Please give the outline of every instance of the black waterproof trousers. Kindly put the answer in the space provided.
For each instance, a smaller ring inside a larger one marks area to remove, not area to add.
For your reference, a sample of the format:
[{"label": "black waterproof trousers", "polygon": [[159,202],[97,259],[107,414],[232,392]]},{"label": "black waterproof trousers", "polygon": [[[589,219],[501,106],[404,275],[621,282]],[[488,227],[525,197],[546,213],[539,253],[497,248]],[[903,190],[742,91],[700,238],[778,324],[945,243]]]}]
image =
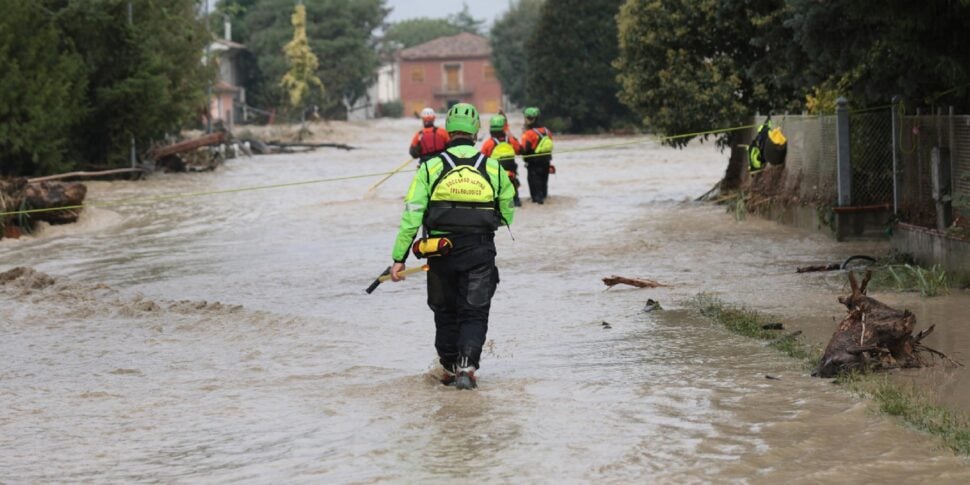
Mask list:
[{"label": "black waterproof trousers", "polygon": [[551,161],[551,157],[534,157],[526,159],[526,164],[528,173],[527,177],[531,199],[536,202],[543,202],[547,196],[547,187],[549,175],[549,169]]},{"label": "black waterproof trousers", "polygon": [[442,366],[451,371],[457,365],[478,367],[487,332],[490,302],[499,281],[498,270],[495,265],[494,233],[467,235],[449,235],[454,247],[447,256],[428,258],[429,270],[427,277],[428,305],[434,313],[436,328],[435,344]]},{"label": "black waterproof trousers", "polygon": [[507,171],[513,172],[510,178],[512,180],[515,191],[514,200],[517,205],[519,202],[519,189],[518,189],[521,184],[518,178],[518,165],[514,159],[507,159],[505,160],[499,160],[500,166]]}]

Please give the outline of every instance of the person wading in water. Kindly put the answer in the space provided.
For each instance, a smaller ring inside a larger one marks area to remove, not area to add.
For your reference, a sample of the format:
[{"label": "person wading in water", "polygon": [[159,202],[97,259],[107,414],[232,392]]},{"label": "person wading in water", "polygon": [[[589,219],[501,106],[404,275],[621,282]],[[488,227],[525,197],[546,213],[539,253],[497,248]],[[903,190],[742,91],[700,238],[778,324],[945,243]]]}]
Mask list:
[{"label": "person wading in water", "polygon": [[[447,149],[423,164],[416,173],[405,198],[405,207],[392,253],[391,279],[396,282],[402,280],[409,248],[419,258],[428,257],[427,291],[429,308],[433,311],[436,329],[435,346],[445,373],[441,383],[454,385],[459,389],[477,388],[475,373],[479,367],[481,354],[486,337],[491,299],[499,281],[499,273],[495,264],[496,250],[493,233],[502,225],[510,225],[513,219],[515,190],[506,172],[497,161],[486,157],[473,147],[480,125],[479,114],[473,105],[459,102],[449,110],[445,125],[450,138]],[[422,237],[414,241],[420,228]]]}]

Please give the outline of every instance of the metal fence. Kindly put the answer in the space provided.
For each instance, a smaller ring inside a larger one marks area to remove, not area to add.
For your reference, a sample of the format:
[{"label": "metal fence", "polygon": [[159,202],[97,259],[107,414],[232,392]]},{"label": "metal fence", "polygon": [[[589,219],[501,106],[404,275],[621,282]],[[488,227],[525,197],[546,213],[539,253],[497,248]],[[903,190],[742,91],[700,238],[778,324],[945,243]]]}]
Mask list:
[{"label": "metal fence", "polygon": [[[893,202],[893,167],[892,112],[889,107],[881,110],[862,112],[849,112],[848,116],[850,139],[851,181],[851,206],[878,206],[885,205],[888,209]],[[835,156],[830,161],[836,162]]]},{"label": "metal fence", "polygon": [[[904,114],[895,106],[872,110],[840,111],[842,121],[849,127],[841,132],[848,150],[839,151],[839,116],[779,115],[772,117],[773,125],[781,128],[788,140],[787,156],[784,165],[746,176],[745,189],[775,199],[784,198],[788,201],[825,207],[844,206],[853,210],[893,211],[901,222],[944,230],[961,230],[963,235],[970,236],[970,116],[939,112],[935,114]],[[934,153],[943,160],[942,168],[936,172],[937,190],[934,190]],[[752,128],[743,134],[746,139],[753,139],[755,132]],[[754,125],[762,124],[767,117],[756,116]]]},{"label": "metal fence", "polygon": [[[907,223],[944,230],[953,227],[970,228],[970,116],[937,113],[932,115],[919,114],[900,117],[899,124],[897,155],[900,165],[896,184],[899,197],[897,211],[900,220]],[[937,176],[938,190],[934,190],[934,152],[945,161]],[[948,205],[952,205],[952,213],[942,217],[941,210],[945,212]]]}]

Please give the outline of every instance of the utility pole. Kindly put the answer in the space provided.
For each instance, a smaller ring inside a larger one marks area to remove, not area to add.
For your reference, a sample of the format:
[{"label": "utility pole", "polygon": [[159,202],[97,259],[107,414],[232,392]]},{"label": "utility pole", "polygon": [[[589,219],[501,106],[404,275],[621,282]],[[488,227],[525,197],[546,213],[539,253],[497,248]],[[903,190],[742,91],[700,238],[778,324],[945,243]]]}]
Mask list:
[{"label": "utility pole", "polygon": [[[137,153],[135,137],[133,133],[131,136],[130,155],[130,162],[132,170],[136,167],[137,160],[135,159],[137,158],[136,153]],[[129,26],[132,31],[134,30],[133,21],[133,7],[132,0],[128,0],[128,22]]]},{"label": "utility pole", "polygon": [[[210,56],[211,54],[210,49],[212,41],[211,31],[209,19],[209,0],[205,0],[204,19],[208,41],[206,45],[205,56],[205,65],[209,67]],[[206,99],[207,97],[206,133],[212,133],[212,82],[211,79],[207,82]]]}]

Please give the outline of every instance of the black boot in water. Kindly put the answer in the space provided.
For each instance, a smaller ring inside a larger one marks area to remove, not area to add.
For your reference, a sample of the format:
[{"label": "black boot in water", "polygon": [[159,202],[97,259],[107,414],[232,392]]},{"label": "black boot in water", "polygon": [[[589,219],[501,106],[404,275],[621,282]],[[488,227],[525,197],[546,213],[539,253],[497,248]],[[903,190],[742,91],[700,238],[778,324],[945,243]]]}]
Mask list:
[{"label": "black boot in water", "polygon": [[454,384],[456,388],[460,390],[465,389],[469,390],[477,388],[476,380],[474,374],[474,368],[464,368],[459,370]]}]

